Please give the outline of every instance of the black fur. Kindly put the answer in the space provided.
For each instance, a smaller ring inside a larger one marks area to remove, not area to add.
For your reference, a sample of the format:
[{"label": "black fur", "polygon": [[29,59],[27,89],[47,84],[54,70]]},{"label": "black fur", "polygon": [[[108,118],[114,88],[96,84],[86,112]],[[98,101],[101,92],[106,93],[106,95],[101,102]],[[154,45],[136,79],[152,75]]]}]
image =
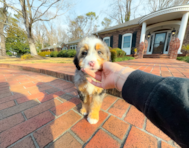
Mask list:
[{"label": "black fur", "polygon": [[99,93],[99,96],[104,95],[102,94],[106,93],[106,90],[103,89],[101,93]]},{"label": "black fur", "polygon": [[82,92],[78,90],[78,94],[80,98],[81,101],[84,101],[85,96]]},{"label": "black fur", "polygon": [[75,65],[78,70],[81,70],[81,67],[79,65],[79,61],[77,57],[78,56],[75,56],[74,61],[73,61]]}]

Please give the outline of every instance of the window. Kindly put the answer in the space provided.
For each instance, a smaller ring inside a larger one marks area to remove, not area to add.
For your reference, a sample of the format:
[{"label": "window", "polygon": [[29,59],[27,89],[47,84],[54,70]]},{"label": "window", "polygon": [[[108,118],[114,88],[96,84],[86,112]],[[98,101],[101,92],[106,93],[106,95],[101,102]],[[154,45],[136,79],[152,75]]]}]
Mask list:
[{"label": "window", "polygon": [[131,46],[131,35],[129,34],[127,34],[123,36],[123,48],[130,48]]},{"label": "window", "polygon": [[65,46],[61,49],[63,50],[67,50],[67,47]]},{"label": "window", "polygon": [[76,49],[77,47],[77,45],[72,45],[71,44],[70,49]]},{"label": "window", "polygon": [[107,45],[109,48],[110,46],[110,37],[104,37],[103,40]]}]

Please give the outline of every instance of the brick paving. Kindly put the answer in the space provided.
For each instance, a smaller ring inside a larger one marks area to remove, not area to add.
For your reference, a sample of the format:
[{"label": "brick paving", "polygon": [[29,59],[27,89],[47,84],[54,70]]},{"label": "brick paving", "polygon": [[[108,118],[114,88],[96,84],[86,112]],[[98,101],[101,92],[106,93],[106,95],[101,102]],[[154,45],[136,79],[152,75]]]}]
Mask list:
[{"label": "brick paving", "polygon": [[[58,78],[34,72],[16,69],[10,66],[0,65],[0,148],[8,147],[9,148],[37,148],[41,147],[50,148],[72,148],[88,147],[86,148],[101,147],[103,148],[110,147],[114,148],[119,147],[127,148],[132,147],[144,148],[148,147],[155,148],[178,148],[178,145],[154,125],[139,111],[133,106],[118,97],[107,94],[104,100],[101,108],[99,121],[96,125],[92,125],[87,122],[86,117],[84,117],[78,112],[81,105],[79,98],[77,96],[76,89],[72,83]],[[136,60],[119,63],[122,65],[128,66],[158,75],[164,76],[189,77],[189,64],[175,60],[153,59],[143,59],[141,60]],[[73,74],[75,68],[73,64],[37,64],[33,65],[24,65],[35,69],[40,68],[47,69],[50,75],[55,71],[64,73],[67,69],[69,74]]]}]

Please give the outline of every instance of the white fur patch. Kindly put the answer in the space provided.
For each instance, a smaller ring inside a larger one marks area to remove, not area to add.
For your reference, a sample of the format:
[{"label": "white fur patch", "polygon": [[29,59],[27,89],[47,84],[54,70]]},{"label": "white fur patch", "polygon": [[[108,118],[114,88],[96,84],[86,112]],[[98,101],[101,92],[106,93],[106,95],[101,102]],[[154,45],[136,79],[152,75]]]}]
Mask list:
[{"label": "white fur patch", "polygon": [[95,88],[95,86],[89,82],[87,82],[87,85],[86,83],[85,87],[89,95],[93,95],[92,94]]},{"label": "white fur patch", "polygon": [[95,124],[99,121],[97,119],[93,119],[89,117],[87,119],[90,124]]}]

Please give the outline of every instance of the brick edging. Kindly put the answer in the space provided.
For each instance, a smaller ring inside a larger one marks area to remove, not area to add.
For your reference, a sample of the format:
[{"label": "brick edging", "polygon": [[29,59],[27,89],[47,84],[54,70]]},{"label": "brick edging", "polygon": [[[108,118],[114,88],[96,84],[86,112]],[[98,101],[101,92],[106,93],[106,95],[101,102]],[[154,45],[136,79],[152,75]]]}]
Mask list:
[{"label": "brick edging", "polygon": [[[8,64],[0,64],[0,67],[6,68],[10,68],[20,70],[30,71],[38,73],[40,73],[55,77],[61,79],[74,83],[74,75],[71,75],[67,74],[54,71],[44,69],[38,68],[29,67],[25,66],[16,65]],[[120,92],[115,89],[108,89],[107,92],[108,94],[118,97],[122,97],[121,92]]]}]

